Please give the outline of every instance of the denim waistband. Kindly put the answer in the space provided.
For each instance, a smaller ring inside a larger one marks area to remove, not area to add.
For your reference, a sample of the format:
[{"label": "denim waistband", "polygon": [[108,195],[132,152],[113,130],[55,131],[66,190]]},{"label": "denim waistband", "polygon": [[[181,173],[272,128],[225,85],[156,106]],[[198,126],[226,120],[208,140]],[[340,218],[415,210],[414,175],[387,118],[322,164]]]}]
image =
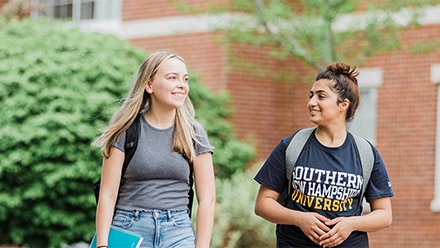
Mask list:
[{"label": "denim waistband", "polygon": [[116,211],[121,213],[125,213],[133,215],[136,217],[149,216],[159,217],[166,216],[170,218],[174,215],[179,214],[189,214],[189,210],[188,209],[178,210],[161,210],[157,209],[151,210],[129,210],[117,208]]}]

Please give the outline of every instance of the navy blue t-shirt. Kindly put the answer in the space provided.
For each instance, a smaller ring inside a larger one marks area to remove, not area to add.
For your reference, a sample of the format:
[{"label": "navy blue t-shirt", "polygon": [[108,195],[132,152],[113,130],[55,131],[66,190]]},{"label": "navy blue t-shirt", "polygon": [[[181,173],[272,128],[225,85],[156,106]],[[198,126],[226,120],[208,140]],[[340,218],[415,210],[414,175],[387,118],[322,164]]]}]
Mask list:
[{"label": "navy blue t-shirt", "polygon": [[[357,155],[354,138],[349,134],[341,146],[332,148],[323,146],[316,138],[313,132],[309,140],[298,157],[292,176],[292,183],[291,194],[286,204],[287,208],[305,212],[316,212],[330,219],[346,216],[358,216],[362,214],[362,204],[361,193],[363,186],[363,174],[360,160]],[[285,152],[292,135],[283,139],[273,150],[255,177],[257,182],[280,193],[287,187],[288,181],[286,177]],[[391,185],[384,163],[377,150],[374,148],[375,161],[367,189],[364,195],[367,200],[394,196]],[[291,225],[277,225],[277,247],[319,247],[308,238],[298,227]],[[338,247],[356,247],[360,244],[368,243],[367,233],[362,232],[354,232]]]}]

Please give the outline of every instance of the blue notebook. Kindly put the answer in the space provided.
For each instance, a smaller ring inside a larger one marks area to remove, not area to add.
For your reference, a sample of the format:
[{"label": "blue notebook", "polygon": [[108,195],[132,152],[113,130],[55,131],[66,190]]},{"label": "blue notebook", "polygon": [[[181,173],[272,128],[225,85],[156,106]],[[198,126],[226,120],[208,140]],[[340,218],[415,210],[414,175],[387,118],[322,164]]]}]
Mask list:
[{"label": "blue notebook", "polygon": [[[108,241],[108,247],[111,248],[139,248],[142,241],[143,241],[143,237],[137,234],[121,229],[113,227],[110,227],[110,229]],[[95,233],[91,242],[89,248],[96,248],[96,233]]]}]

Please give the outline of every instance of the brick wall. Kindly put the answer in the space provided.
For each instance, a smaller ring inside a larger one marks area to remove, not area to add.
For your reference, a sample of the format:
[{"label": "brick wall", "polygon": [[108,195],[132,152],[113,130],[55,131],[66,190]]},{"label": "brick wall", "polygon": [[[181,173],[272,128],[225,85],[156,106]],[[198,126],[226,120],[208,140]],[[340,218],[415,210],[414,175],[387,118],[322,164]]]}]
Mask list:
[{"label": "brick wall", "polygon": [[226,89],[227,83],[225,71],[227,65],[227,61],[224,50],[216,40],[216,35],[208,33],[195,33],[191,34],[186,34],[167,36],[154,37],[146,39],[145,38],[135,39],[131,40],[132,44],[144,49],[148,52],[152,52],[158,50],[167,50],[172,51],[182,56],[185,60],[190,71],[200,76],[203,83],[204,83],[211,89],[217,91]]},{"label": "brick wall", "polygon": [[266,158],[275,145],[285,136],[289,135],[295,130],[301,127],[313,125],[308,121],[307,104],[311,80],[310,75],[315,75],[314,71],[306,67],[299,62],[294,60],[282,61],[278,61],[273,59],[267,55],[268,50],[264,48],[257,49],[241,46],[234,46],[235,61],[229,61],[232,63],[239,63],[233,67],[228,73],[228,88],[233,99],[233,106],[235,110],[235,114],[232,119],[237,131],[238,136],[243,139],[249,137],[253,139],[256,143],[258,152],[257,156],[260,161]]},{"label": "brick wall", "polygon": [[157,1],[135,0],[123,0],[122,6],[123,10],[122,16],[124,21],[137,20],[147,18],[159,18],[171,16],[177,16],[185,14],[183,11],[200,11],[204,9],[209,8],[213,5],[213,1],[214,2],[221,4],[228,1],[222,0],[211,1],[197,0],[175,1]]},{"label": "brick wall", "polygon": [[7,3],[10,1],[8,0],[0,0],[0,9]]},{"label": "brick wall", "polygon": [[[412,54],[408,52],[394,52],[389,55],[382,55],[370,60],[368,65],[381,67],[384,72],[384,83],[379,90],[378,103],[378,130],[377,145],[387,165],[393,184],[396,197],[393,197],[394,219],[392,227],[385,231],[371,234],[373,244],[377,247],[419,247],[436,247],[440,241],[440,224],[440,213],[431,213],[430,208],[430,203],[434,195],[435,138],[437,87],[430,79],[430,68],[433,63],[440,63],[440,49],[426,54]],[[409,46],[417,42],[440,36],[440,24],[426,26],[417,30],[412,30],[402,35],[402,41]]]}]

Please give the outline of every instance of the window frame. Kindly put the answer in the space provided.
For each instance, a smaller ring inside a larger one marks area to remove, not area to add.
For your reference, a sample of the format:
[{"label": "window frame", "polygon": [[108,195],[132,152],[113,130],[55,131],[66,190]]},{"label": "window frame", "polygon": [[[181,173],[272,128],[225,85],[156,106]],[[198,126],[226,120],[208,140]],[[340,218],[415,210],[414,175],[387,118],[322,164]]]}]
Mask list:
[{"label": "window frame", "polygon": [[[383,71],[379,68],[365,68],[357,70],[359,71],[358,81],[359,91],[364,91],[364,93],[361,93],[360,105],[352,122],[348,123],[348,129],[354,133],[369,140],[372,144],[376,144],[377,105],[377,92],[378,88],[382,85],[383,81]],[[358,116],[368,109],[372,110],[373,119],[371,124],[372,128],[370,131],[371,135],[370,136],[357,132],[355,128],[354,128],[357,122],[357,116]],[[364,110],[363,106],[367,106],[370,107]],[[373,102],[366,102],[367,99]]]},{"label": "window frame", "polygon": [[[32,10],[31,17],[38,18],[42,16],[46,16],[50,18],[59,19],[64,19],[71,20],[77,22],[89,22],[93,21],[114,20],[120,20],[122,11],[122,0],[33,0],[33,3],[37,6],[41,6]],[[54,17],[53,10],[55,6],[66,6],[72,4],[71,16],[64,18]],[[93,3],[92,18],[82,19],[83,12],[82,5],[88,3]],[[47,4],[48,9],[45,14],[42,9],[42,4]]]},{"label": "window frame", "polygon": [[440,212],[440,64],[432,64],[431,67],[431,81],[437,85],[437,109],[436,130],[435,153],[435,166],[434,187],[434,198],[431,202],[430,207],[432,212]]}]

